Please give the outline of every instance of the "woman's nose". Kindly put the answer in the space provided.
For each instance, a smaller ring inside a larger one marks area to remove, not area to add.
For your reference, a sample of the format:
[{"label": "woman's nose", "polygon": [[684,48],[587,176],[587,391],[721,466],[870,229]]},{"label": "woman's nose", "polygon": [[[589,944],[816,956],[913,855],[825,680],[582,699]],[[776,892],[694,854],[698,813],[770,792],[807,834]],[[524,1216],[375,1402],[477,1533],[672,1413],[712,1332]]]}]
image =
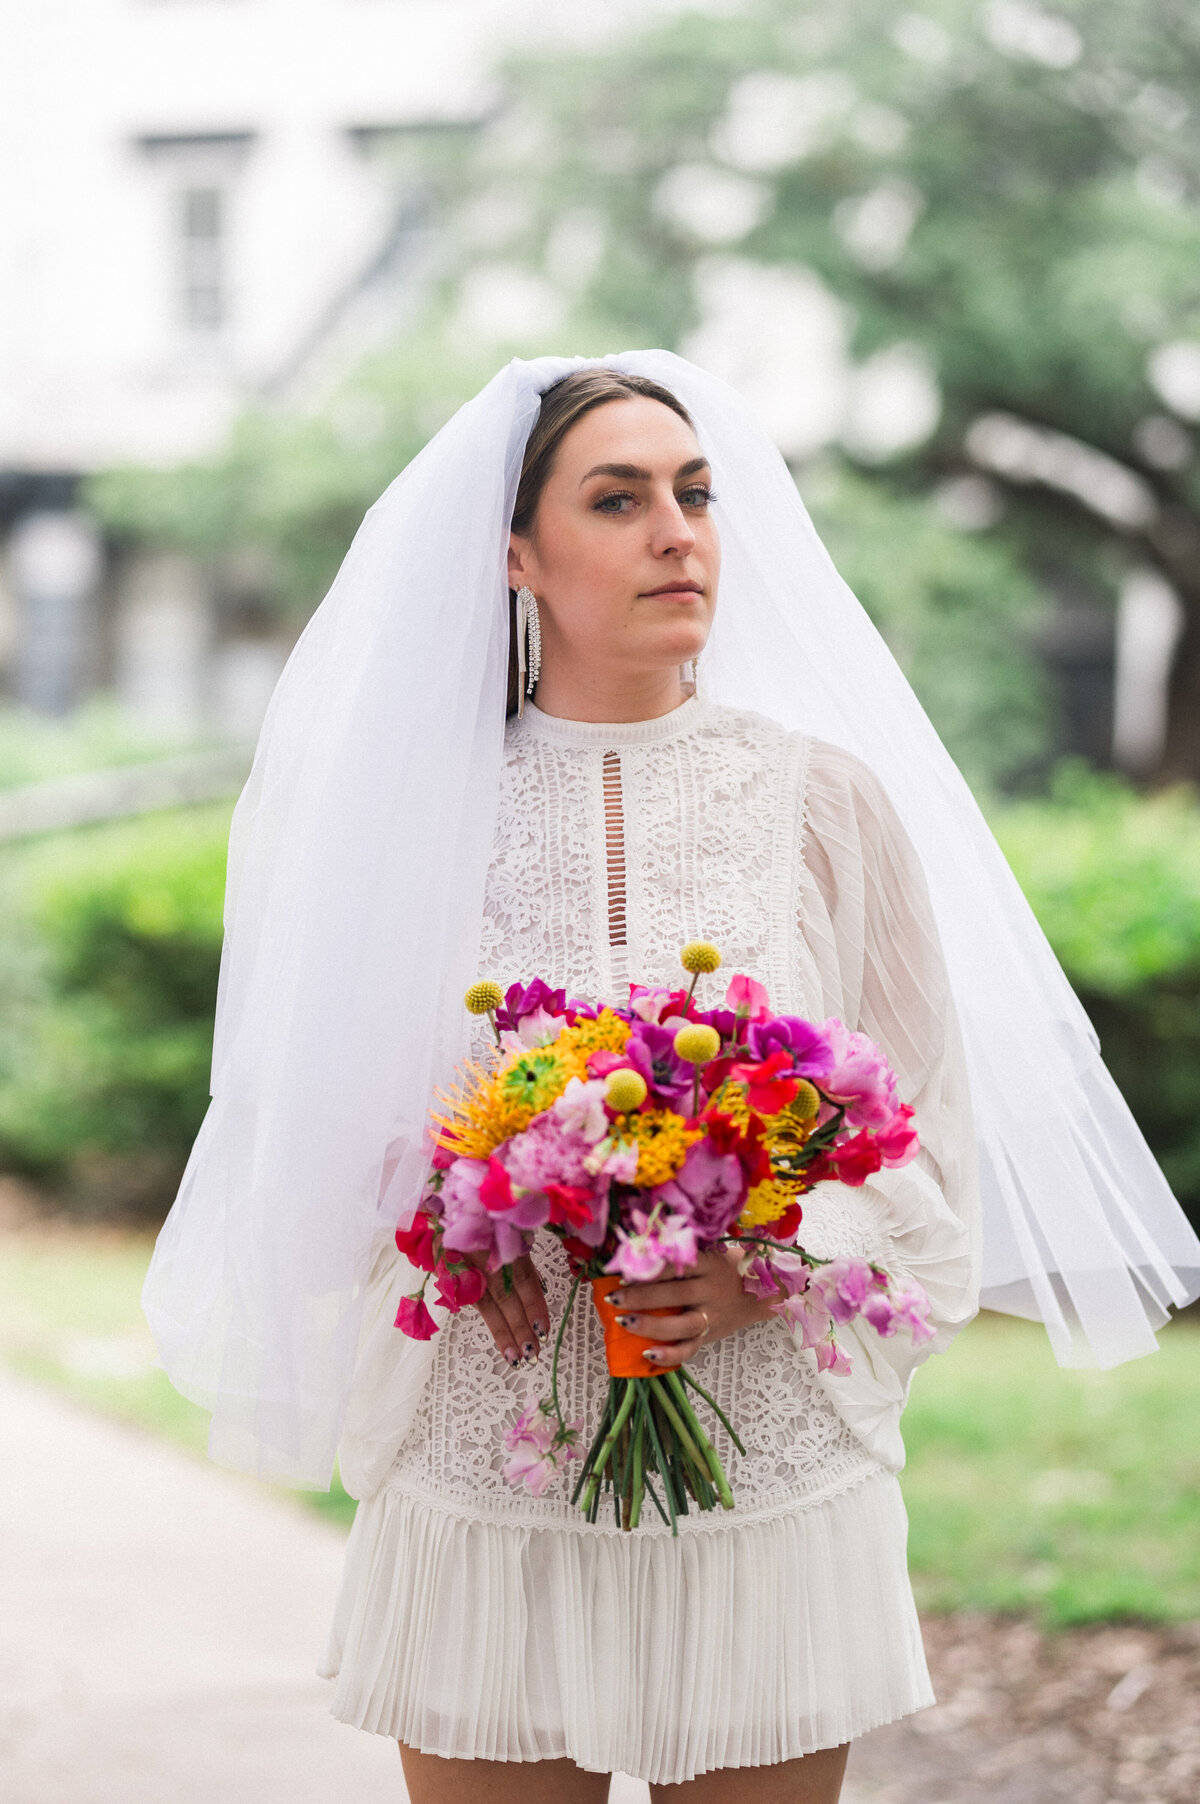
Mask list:
[{"label": "woman's nose", "polygon": [[696,545],[696,534],[679,504],[672,495],[670,502],[663,502],[652,518],[652,548],[656,555],[688,555]]}]

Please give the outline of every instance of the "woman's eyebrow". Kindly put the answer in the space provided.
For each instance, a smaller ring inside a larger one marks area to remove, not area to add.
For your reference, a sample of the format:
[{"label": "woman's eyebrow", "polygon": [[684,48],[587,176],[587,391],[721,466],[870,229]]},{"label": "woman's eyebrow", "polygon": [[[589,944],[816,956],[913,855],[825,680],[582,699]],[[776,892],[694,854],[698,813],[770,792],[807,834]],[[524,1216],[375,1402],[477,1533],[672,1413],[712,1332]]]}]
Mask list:
[{"label": "woman's eyebrow", "polygon": [[[601,475],[632,481],[652,481],[652,472],[638,466],[619,463],[605,463],[593,467],[581,479],[581,485],[593,477]],[[698,473],[709,468],[708,460],[702,456],[682,464],[675,473],[675,481]]]}]

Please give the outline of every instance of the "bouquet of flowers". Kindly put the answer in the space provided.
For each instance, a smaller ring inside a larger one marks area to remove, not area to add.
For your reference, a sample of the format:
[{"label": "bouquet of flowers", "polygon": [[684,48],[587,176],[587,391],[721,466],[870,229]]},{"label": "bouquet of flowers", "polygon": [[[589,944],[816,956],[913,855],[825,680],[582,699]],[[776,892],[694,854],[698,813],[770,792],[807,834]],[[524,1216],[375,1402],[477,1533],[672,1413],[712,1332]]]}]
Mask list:
[{"label": "bouquet of flowers", "polygon": [[[823,1371],[850,1371],[836,1328],[860,1316],[884,1337],[905,1324],[916,1339],[929,1338],[927,1298],[915,1289],[899,1290],[883,1268],[856,1257],[817,1258],[799,1244],[803,1194],[824,1179],[858,1186],[881,1168],[907,1164],[919,1147],[910,1107],[897,1099],[895,1078],[878,1046],[834,1018],[818,1024],[771,1012],[765,989],[746,975],[734,975],[720,1008],[697,1007],[697,979],[722,963],[716,947],[695,941],[680,952],[691,986],[674,990],[633,985],[625,1007],[592,1007],[536,979],[527,986],[478,982],[466,993],[467,1008],[490,1019],[497,1049],[487,1065],[467,1064],[431,1119],[434,1165],[412,1225],[396,1233],[399,1249],[426,1275],[419,1292],[402,1300],[396,1326],[420,1339],[438,1331],[423,1297],[432,1280],[437,1300],[451,1313],[481,1299],[489,1270],[506,1274],[543,1227],[562,1239],[574,1281],[554,1345],[549,1397],[524,1411],[506,1433],[506,1477],[539,1495],[572,1460],[581,1460],[573,1497],[592,1521],[608,1491],[623,1529],[637,1527],[647,1496],[673,1531],[689,1506],[733,1508],[732,1490],[693,1399],[707,1405],[743,1453],[734,1425],[685,1368],[662,1370],[643,1357],[654,1343],[623,1328],[606,1298],[621,1282],[647,1282],[687,1271],[703,1250],[735,1245],[744,1286],[797,1329]],[[601,1420],[585,1453],[579,1424],[563,1420],[557,1372],[565,1327],[582,1282],[589,1282],[603,1326],[610,1383]]]}]

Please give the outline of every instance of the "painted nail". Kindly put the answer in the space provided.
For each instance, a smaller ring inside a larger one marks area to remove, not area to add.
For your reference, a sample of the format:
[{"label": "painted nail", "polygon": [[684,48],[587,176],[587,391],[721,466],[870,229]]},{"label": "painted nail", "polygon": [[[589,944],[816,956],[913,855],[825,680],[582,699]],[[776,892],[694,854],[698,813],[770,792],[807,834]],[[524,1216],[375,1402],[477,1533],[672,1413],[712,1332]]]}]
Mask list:
[{"label": "painted nail", "polygon": [[515,1366],[519,1361],[519,1357],[514,1348],[506,1348],[504,1351],[504,1357],[510,1366]]},{"label": "painted nail", "polygon": [[533,1326],[535,1334],[540,1342],[545,1339],[549,1331],[548,1324],[545,1325],[539,1322],[535,1322]]},{"label": "painted nail", "polygon": [[617,1308],[621,1306],[624,1300],[622,1296],[619,1292],[615,1292],[609,1294],[608,1301],[612,1307]]},{"label": "painted nail", "polygon": [[623,1327],[631,1327],[636,1321],[638,1317],[634,1314],[621,1314],[616,1317],[617,1323]]},{"label": "painted nail", "polygon": [[524,1356],[535,1361],[537,1357],[537,1349],[534,1342],[525,1342],[522,1349]]}]

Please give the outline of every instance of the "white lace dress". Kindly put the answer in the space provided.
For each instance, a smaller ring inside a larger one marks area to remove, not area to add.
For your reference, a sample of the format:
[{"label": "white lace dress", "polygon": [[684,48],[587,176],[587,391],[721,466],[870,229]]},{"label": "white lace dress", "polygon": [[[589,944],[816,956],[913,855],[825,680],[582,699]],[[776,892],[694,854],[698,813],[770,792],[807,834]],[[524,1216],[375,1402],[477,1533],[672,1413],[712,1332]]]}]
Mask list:
[{"label": "white lace dress", "polygon": [[[909,1339],[850,1330],[851,1377],[824,1377],[779,1321],[748,1327],[698,1352],[690,1367],[736,1422],[747,1446],[744,1458],[715,1430],[737,1508],[683,1518],[677,1540],[653,1515],[627,1535],[609,1517],[589,1526],[569,1503],[569,1480],[538,1500],[504,1482],[500,1430],[549,1384],[548,1363],[510,1370],[474,1310],[446,1319],[432,1343],[407,1343],[389,1324],[412,1270],[381,1251],[341,1463],[349,1487],[362,1497],[323,1671],[336,1678],[335,1715],[436,1755],[518,1761],[568,1756],[583,1767],[673,1784],[714,1768],[774,1763],[844,1741],[932,1702],[906,1567],[906,1518],[895,1474],[904,1459],[898,1423],[915,1357]],[[745,971],[766,985],[775,1008],[861,1027],[888,1048],[924,1139],[919,1162],[859,1190],[824,1184],[805,1201],[804,1243],[817,1253],[862,1252],[926,1286],[942,1346],[975,1309],[978,1259],[971,1137],[961,1056],[919,867],[879,783],[847,752],[693,697],[665,718],[615,726],[555,720],[532,708],[509,728],[479,970],[503,984],[536,975],[587,999],[622,997],[628,980],[676,983],[679,947],[700,936],[721,946],[725,972]],[[585,1297],[566,1333],[559,1375],[567,1414],[594,1423],[607,1383],[599,1326]],[[542,1233],[534,1249],[556,1323],[569,1285],[559,1243]]]}]

